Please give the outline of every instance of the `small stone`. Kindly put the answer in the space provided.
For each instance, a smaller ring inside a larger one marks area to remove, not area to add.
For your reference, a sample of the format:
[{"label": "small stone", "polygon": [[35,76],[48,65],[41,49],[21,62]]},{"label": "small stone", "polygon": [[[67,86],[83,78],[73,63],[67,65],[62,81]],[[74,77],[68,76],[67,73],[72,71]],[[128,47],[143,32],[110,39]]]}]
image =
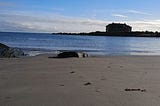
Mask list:
[{"label": "small stone", "polygon": [[73,74],[76,72],[73,71],[69,73]]},{"label": "small stone", "polygon": [[141,90],[141,92],[146,92],[146,89],[142,89],[144,90]]},{"label": "small stone", "polygon": [[92,85],[90,84],[92,83],[88,82],[84,84],[85,86]]}]

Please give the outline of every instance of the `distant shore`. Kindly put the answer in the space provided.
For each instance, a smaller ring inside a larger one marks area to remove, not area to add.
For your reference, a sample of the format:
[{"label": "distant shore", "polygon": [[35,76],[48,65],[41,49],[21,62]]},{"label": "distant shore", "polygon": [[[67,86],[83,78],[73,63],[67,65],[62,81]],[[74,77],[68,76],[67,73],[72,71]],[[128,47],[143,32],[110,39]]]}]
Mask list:
[{"label": "distant shore", "polygon": [[104,32],[96,31],[96,32],[82,33],[51,33],[54,35],[75,35],[90,36],[114,36],[118,37],[116,36],[121,37],[160,37],[160,33],[158,32],[148,32],[150,31],[142,32],[138,31],[132,32],[128,32],[114,33]]}]

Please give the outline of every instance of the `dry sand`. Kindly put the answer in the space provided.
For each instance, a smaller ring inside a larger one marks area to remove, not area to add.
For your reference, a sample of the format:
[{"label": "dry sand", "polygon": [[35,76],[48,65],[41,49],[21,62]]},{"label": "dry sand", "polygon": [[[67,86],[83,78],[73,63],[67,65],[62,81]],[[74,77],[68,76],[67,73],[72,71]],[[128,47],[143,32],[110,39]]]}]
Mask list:
[{"label": "dry sand", "polygon": [[106,57],[78,58],[56,59],[48,58],[48,55],[41,55],[41,56],[13,59],[0,59],[0,106],[160,106],[160,56],[110,56]]}]

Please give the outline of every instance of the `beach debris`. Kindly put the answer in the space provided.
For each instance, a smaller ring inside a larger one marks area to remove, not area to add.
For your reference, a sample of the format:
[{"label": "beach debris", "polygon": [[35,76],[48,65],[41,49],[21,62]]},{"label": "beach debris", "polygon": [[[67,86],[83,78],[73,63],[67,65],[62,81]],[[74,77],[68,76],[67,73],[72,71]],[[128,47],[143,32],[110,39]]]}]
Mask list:
[{"label": "beach debris", "polygon": [[146,92],[146,89],[132,89],[126,88],[125,91],[129,91],[133,92],[137,91],[142,92]]},{"label": "beach debris", "polygon": [[82,58],[88,57],[88,54],[79,52],[69,51],[67,52],[63,52],[57,55],[57,58],[69,58],[73,57]]},{"label": "beach debris", "polygon": [[92,83],[88,82],[84,84],[85,86],[92,85],[90,84]]},{"label": "beach debris", "polygon": [[72,71],[69,73],[73,74],[76,72]]}]

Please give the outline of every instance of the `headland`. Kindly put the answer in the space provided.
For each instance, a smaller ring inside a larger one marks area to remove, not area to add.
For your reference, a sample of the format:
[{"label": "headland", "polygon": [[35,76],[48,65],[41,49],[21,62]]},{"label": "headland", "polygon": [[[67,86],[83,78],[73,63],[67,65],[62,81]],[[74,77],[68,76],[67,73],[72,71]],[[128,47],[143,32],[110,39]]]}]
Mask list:
[{"label": "headland", "polygon": [[160,32],[156,31],[157,32],[145,31],[132,31],[132,27],[128,25],[124,24],[117,23],[113,23],[111,24],[110,24],[106,26],[106,30],[105,32],[101,31],[92,32],[86,33],[82,32],[84,33],[53,33],[51,34],[66,35],[81,35],[86,36],[84,35],[89,36],[113,36],[128,37],[160,37]]}]

